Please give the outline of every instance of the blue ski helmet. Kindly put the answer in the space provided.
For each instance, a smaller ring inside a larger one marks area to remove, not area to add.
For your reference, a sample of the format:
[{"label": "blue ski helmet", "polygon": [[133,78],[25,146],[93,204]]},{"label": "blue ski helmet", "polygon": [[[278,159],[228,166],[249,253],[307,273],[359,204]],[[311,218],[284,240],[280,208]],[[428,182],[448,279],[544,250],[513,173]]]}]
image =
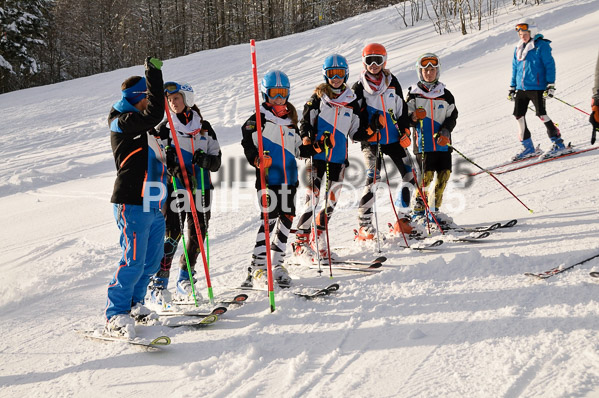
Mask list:
[{"label": "blue ski helmet", "polygon": [[[290,92],[290,82],[288,76],[283,72],[279,70],[269,70],[263,77],[261,84],[261,89],[263,100],[267,102],[268,97],[273,98],[282,97],[280,98],[288,99]],[[271,94],[271,89],[274,89],[272,93]]]},{"label": "blue ski helmet", "polygon": [[336,77],[344,79],[344,83],[347,82],[349,75],[349,67],[346,58],[338,54],[334,54],[325,58],[322,69],[323,71],[324,80],[328,83],[328,79],[331,79]]}]

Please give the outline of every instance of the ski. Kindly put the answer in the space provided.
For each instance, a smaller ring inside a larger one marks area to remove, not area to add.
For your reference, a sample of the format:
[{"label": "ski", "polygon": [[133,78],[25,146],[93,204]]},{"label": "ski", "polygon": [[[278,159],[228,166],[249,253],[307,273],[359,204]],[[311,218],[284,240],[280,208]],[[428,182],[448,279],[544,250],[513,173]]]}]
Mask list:
[{"label": "ski", "polygon": [[599,257],[599,254],[597,254],[588,258],[566,267],[558,266],[550,269],[544,272],[538,273],[527,272],[524,275],[532,277],[539,279],[546,279],[550,277],[572,269],[577,266],[585,263],[595,258]]},{"label": "ski", "polygon": [[[369,267],[378,268],[388,259],[384,256],[380,256],[371,261],[356,260],[350,259],[339,259],[337,258],[332,260],[331,263],[333,266],[336,265],[369,266]],[[328,259],[321,259],[321,267],[328,267]],[[305,263],[297,262],[287,262],[291,265],[296,265],[300,266],[305,265]],[[318,266],[318,262],[317,262],[312,259],[310,266]]]},{"label": "ski", "polygon": [[468,176],[476,176],[487,172],[488,171],[495,170],[504,167],[525,162],[530,161],[537,159],[541,156],[543,152],[540,148],[540,144],[536,148],[534,153],[527,157],[522,159],[512,160],[502,163],[489,167],[485,168],[485,170],[481,170],[474,172],[466,174]]},{"label": "ski", "polygon": [[599,149],[599,145],[594,147],[577,150],[557,156],[549,158],[543,159],[538,160],[514,167],[508,168],[507,169],[495,172],[492,174],[502,174],[518,170],[532,166],[545,163],[553,160],[560,159],[571,156]]},{"label": "ski", "polygon": [[593,272],[590,272],[590,276],[595,278],[599,278],[599,272],[595,272],[597,271]]},{"label": "ski", "polygon": [[227,312],[228,309],[225,307],[215,307],[211,312],[207,313],[198,312],[192,311],[180,311],[176,310],[170,311],[155,311],[161,317],[180,316],[203,317],[207,317],[211,315],[215,315],[220,316]]},{"label": "ski", "polygon": [[310,300],[320,297],[327,296],[331,294],[329,293],[335,292],[339,290],[339,284],[335,283],[324,288],[315,290],[315,291],[309,293],[297,292],[292,292],[296,295],[303,298]]},{"label": "ski", "polygon": [[485,231],[477,235],[469,237],[464,237],[450,238],[446,239],[450,242],[474,243],[481,243],[484,241],[481,241],[491,235],[489,231]]},{"label": "ski", "polygon": [[[330,285],[323,288],[316,287],[300,286],[289,285],[285,286],[278,285],[281,289],[285,289],[302,298],[311,299],[328,295],[333,292],[337,291],[339,289],[339,285],[336,283]],[[262,287],[245,287],[241,286],[236,289],[245,290],[251,290],[264,292],[268,292],[267,288],[266,286]],[[308,290],[313,290],[307,294],[305,291]],[[302,289],[297,291],[296,292],[295,288]]]},{"label": "ski", "polygon": [[165,346],[171,344],[171,339],[167,336],[160,336],[153,339],[143,339],[141,338],[129,339],[125,337],[117,337],[104,335],[100,331],[96,330],[76,330],[77,333],[82,335],[87,338],[96,340],[118,342],[155,349],[159,349],[161,346]]},{"label": "ski", "polygon": [[[241,305],[247,300],[248,296],[244,294],[236,294],[232,299],[219,300],[215,301],[216,304],[229,305],[234,304]],[[190,305],[195,306],[195,302],[192,300],[178,300],[174,299],[171,303],[177,306],[188,306]],[[210,301],[203,301],[198,304],[208,304]]]},{"label": "ski", "polygon": [[[360,272],[377,272],[381,271],[380,267],[384,264],[381,263],[374,263],[367,266],[352,265],[352,263],[346,263],[349,265],[344,265],[344,263],[331,264],[331,268],[335,270],[357,271]],[[311,269],[319,269],[318,265],[313,264],[308,267]],[[323,267],[328,269],[328,266]]]},{"label": "ski", "polygon": [[183,327],[204,327],[210,325],[214,323],[218,320],[218,316],[214,314],[210,314],[210,315],[203,317],[199,319],[192,317],[187,319],[179,320],[170,320],[170,319],[166,321],[161,323],[161,325],[172,328]]},{"label": "ski", "polygon": [[444,243],[444,241],[442,240],[436,240],[434,241],[429,243],[421,244],[417,246],[413,245],[409,246],[410,247],[400,244],[399,247],[413,249],[413,250],[424,251],[433,251],[438,250],[436,249]]}]

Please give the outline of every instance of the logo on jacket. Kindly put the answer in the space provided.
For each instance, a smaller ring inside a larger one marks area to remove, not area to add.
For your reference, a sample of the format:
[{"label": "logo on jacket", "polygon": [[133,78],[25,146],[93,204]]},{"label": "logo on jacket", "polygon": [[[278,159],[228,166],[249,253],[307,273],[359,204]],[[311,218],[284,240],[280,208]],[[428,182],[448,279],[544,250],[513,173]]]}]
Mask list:
[{"label": "logo on jacket", "polygon": [[345,112],[344,115],[344,117],[350,117],[351,116],[349,112]]},{"label": "logo on jacket", "polygon": [[444,109],[444,105],[443,104],[439,104],[438,109]]}]

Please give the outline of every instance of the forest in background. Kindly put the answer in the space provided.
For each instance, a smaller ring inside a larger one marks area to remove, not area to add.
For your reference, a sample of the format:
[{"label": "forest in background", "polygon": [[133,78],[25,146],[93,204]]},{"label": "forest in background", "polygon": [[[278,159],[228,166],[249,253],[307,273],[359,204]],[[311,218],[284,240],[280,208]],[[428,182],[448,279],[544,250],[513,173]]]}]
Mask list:
[{"label": "forest in background", "polygon": [[[372,10],[390,6],[389,1],[377,0],[127,0],[97,0],[90,2],[70,0],[0,0],[0,93],[82,77],[140,64],[149,55],[168,59],[210,49],[248,42],[250,38],[261,40],[293,34],[336,22]],[[459,31],[464,35],[473,30],[480,30],[492,23],[499,7],[504,4],[539,4],[542,0],[406,0],[389,7],[390,11],[398,14],[398,30],[424,20],[432,21],[438,34]]]}]

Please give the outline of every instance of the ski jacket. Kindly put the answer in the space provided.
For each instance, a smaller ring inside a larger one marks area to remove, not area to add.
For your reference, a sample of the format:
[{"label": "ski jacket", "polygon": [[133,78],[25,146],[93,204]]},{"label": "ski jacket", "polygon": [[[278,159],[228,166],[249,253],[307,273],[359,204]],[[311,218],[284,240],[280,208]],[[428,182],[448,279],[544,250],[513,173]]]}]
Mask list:
[{"label": "ski jacket", "polygon": [[445,87],[443,83],[439,82],[434,86],[429,89],[421,83],[414,86],[409,87],[407,98],[408,115],[411,115],[418,108],[424,108],[427,116],[421,122],[411,123],[415,126],[416,136],[412,139],[415,153],[430,152],[445,152],[450,150],[449,146],[441,146],[437,144],[435,135],[445,129],[451,141],[451,133],[455,127],[458,115],[458,111],[455,105],[455,101],[453,95]]},{"label": "ski jacket", "polygon": [[310,138],[312,142],[319,141],[325,132],[331,133],[332,148],[328,149],[328,155],[323,151],[313,156],[313,159],[342,164],[346,162],[348,150],[348,137],[353,140],[353,136],[361,129],[359,113],[359,107],[355,95],[351,89],[347,88],[338,98],[332,100],[325,94],[319,95],[314,93],[305,105],[300,123],[301,136]]},{"label": "ski jacket", "polygon": [[[401,86],[396,77],[392,73],[384,74],[383,86],[378,90],[372,90],[362,73],[363,78],[354,84],[353,89],[356,94],[361,111],[363,122],[367,125],[375,113],[384,114],[386,119],[386,126],[380,130],[381,137],[380,144],[384,145],[398,142],[401,134],[397,127],[394,123],[388,111],[391,109],[400,128],[409,128],[409,121],[407,118],[407,106],[403,99],[403,94]],[[377,142],[364,142],[365,145],[377,145]]]},{"label": "ski jacket", "polygon": [[[191,109],[180,114],[176,114],[170,110],[174,127],[177,133],[177,136],[187,173],[196,178],[198,188],[201,188],[202,174],[202,169],[192,163],[193,156],[196,151],[201,150],[210,156],[214,156],[214,160],[210,169],[203,169],[203,177],[207,189],[213,189],[210,172],[216,172],[220,168],[222,155],[217,137],[215,132],[208,121],[202,119],[195,110]],[[161,137],[168,136],[167,146],[175,146],[172,138],[172,134],[168,120],[164,120],[157,128]],[[177,180],[177,188],[185,187],[184,182]]]},{"label": "ski jacket", "polygon": [[527,43],[520,41],[514,52],[512,67],[511,87],[516,87],[517,90],[545,90],[548,84],[555,84],[556,74],[555,62],[552,54],[552,50],[550,45],[551,41],[544,39],[542,34],[537,34],[535,38]]},{"label": "ski jacket", "polygon": [[[267,170],[266,181],[269,186],[282,185],[298,186],[298,171],[296,157],[300,157],[300,147],[302,143],[297,126],[287,117],[279,118],[263,105],[260,109],[260,120],[262,129],[263,149],[272,159],[272,165]],[[255,113],[242,126],[242,144],[246,158],[250,164],[255,167],[254,163],[259,154],[256,115]],[[256,188],[260,190],[260,170],[256,167]]]},{"label": "ski jacket", "polygon": [[154,127],[162,120],[164,113],[164,99],[162,74],[160,70],[149,68],[146,72],[146,81],[148,93],[148,105],[146,110],[140,112],[124,98],[114,104],[108,116],[108,123],[111,133],[111,143],[117,174],[111,199],[111,203],[122,204],[144,205],[153,208],[161,208],[166,198],[166,164],[164,146]]}]

